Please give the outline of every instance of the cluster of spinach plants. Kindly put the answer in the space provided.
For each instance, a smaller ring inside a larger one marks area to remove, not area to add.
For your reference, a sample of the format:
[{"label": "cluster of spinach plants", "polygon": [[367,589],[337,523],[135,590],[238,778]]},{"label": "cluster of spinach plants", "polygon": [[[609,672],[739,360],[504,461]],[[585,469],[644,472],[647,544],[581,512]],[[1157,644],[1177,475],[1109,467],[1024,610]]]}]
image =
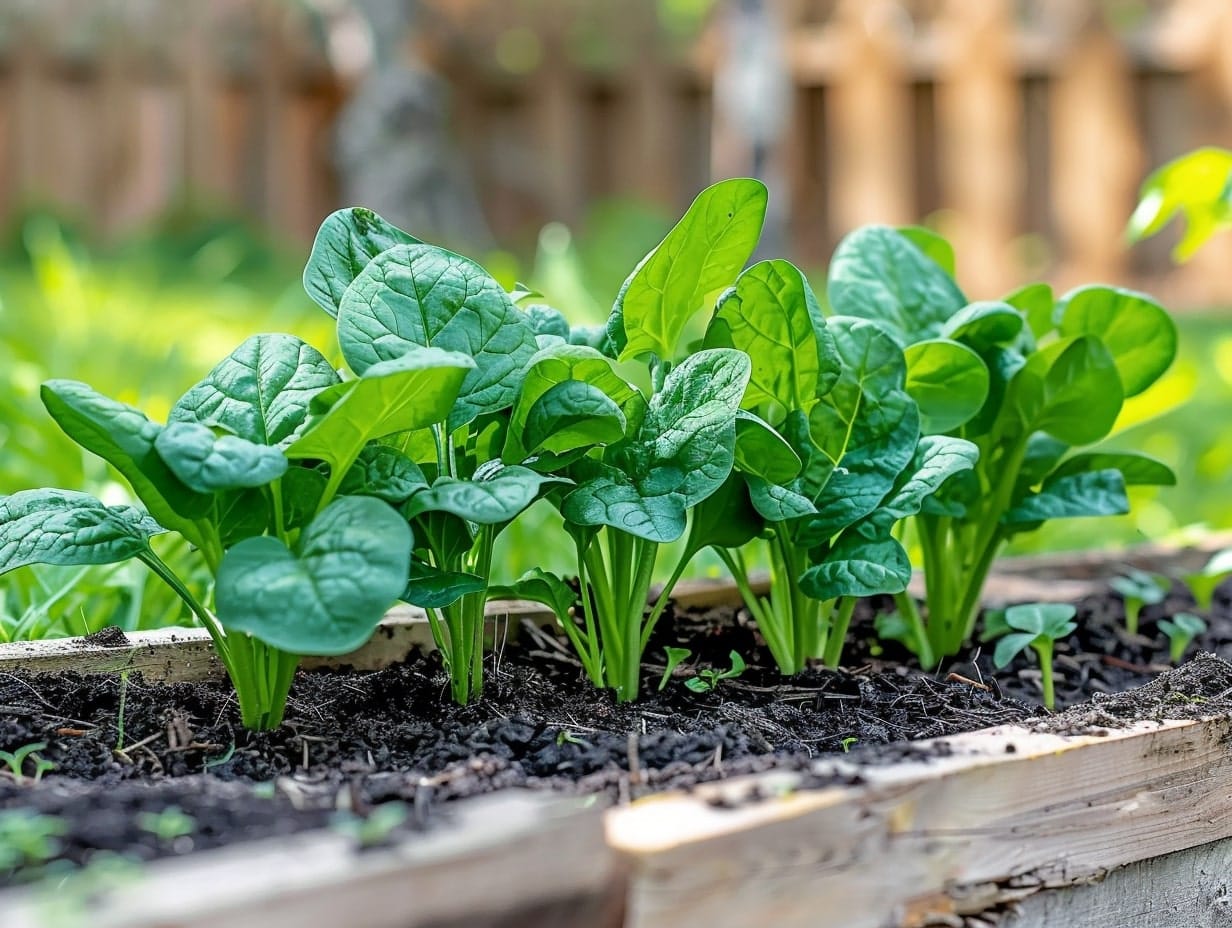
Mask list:
[{"label": "cluster of spinach plants", "polygon": [[872,320],[905,350],[908,390],[919,402],[924,433],[965,438],[979,450],[975,468],[952,479],[925,501],[910,523],[921,550],[926,584],[926,626],[909,596],[899,595],[899,611],[924,634],[908,640],[926,665],[957,651],[974,630],[982,588],[998,553],[1009,539],[1055,518],[1119,514],[1128,512],[1127,485],[1171,485],[1175,478],[1167,466],[1140,453],[1103,450],[1098,446],[1113,430],[1125,400],[1144,391],[1164,373],[1176,353],[1176,328],[1165,310],[1143,294],[1113,287],[1085,286],[1058,297],[1043,283],[1026,287],[1000,301],[968,302],[953,279],[953,250],[933,233],[874,226],[852,232],[838,247],[829,272],[828,295],[832,311]]}]

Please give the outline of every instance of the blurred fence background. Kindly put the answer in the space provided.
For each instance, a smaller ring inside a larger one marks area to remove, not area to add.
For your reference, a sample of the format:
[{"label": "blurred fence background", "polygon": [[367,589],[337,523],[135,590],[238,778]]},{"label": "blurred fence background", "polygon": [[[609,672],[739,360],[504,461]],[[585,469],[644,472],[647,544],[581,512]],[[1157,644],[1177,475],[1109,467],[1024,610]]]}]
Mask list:
[{"label": "blurred fence background", "polygon": [[[467,165],[494,240],[524,242],[547,220],[582,223],[589,203],[614,195],[641,197],[677,211],[713,176],[747,173],[756,152],[776,191],[787,253],[810,266],[823,264],[839,235],[863,221],[932,221],[956,240],[964,281],[974,295],[996,295],[1035,273],[1064,282],[1096,278],[1138,283],[1176,306],[1232,302],[1231,243],[1215,241],[1189,267],[1170,269],[1166,240],[1126,252],[1121,233],[1146,170],[1197,144],[1232,144],[1232,3],[1221,0],[767,0],[775,24],[768,47],[786,82],[786,93],[753,85],[751,110],[785,108],[768,139],[750,141],[715,99],[714,87],[734,81],[753,38],[738,17],[747,0],[693,4],[701,28],[672,29],[660,0],[422,0],[404,49],[442,78],[448,90],[449,129]],[[120,232],[187,200],[249,209],[274,230],[306,240],[339,198],[332,128],[362,69],[345,0],[44,0],[0,6],[0,212],[32,199],[66,209],[106,232]]]}]

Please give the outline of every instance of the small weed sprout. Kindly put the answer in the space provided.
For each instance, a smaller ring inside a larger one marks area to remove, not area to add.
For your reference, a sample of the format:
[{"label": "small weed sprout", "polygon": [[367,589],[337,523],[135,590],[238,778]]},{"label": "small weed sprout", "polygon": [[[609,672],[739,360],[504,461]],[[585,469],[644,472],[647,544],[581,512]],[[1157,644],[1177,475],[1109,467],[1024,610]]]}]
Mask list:
[{"label": "small weed sprout", "polygon": [[172,805],[158,812],[142,812],[137,817],[137,826],[142,830],[152,835],[161,843],[169,844],[180,838],[192,835],[197,830],[197,822],[192,816],[183,812],[179,807]]},{"label": "small weed sprout", "polygon": [[1179,664],[1194,638],[1206,632],[1208,627],[1206,621],[1200,617],[1191,613],[1182,612],[1175,615],[1170,619],[1161,620],[1158,624],[1158,628],[1168,638],[1170,645],[1170,659],[1173,664]]},{"label": "small weed sprout", "polygon": [[[44,774],[55,769],[56,764],[40,756],[36,753],[47,748],[47,742],[35,742],[17,748],[13,751],[0,751],[0,763],[4,764],[15,781],[21,783],[28,779],[32,782],[39,782]],[[28,778],[25,771],[27,760],[33,765],[33,771]]]},{"label": "small weed sprout", "polygon": [[1071,634],[1077,626],[1073,619],[1077,611],[1073,605],[1053,603],[1035,603],[1012,606],[1005,610],[1004,619],[1007,632],[997,642],[994,653],[994,664],[999,669],[1006,667],[1019,653],[1029,648],[1035,651],[1040,665],[1044,705],[1050,709],[1055,709],[1055,694],[1052,663],[1055,642]]},{"label": "small weed sprout", "polygon": [[0,872],[11,872],[23,867],[41,867],[53,859],[60,851],[61,844],[58,838],[66,833],[67,825],[61,818],[18,809],[0,813]]},{"label": "small weed sprout", "polygon": [[368,816],[359,816],[349,812],[340,812],[330,824],[333,829],[352,838],[362,848],[371,848],[387,843],[396,829],[400,827],[407,819],[407,808],[403,803],[391,802],[377,806]]},{"label": "small weed sprout", "polygon": [[690,658],[692,653],[688,648],[672,647],[665,647],[666,665],[658,686],[658,691],[662,692],[666,687],[670,679],[679,665]]},{"label": "small weed sprout", "polygon": [[556,736],[556,745],[560,747],[566,744],[570,744],[578,746],[588,746],[587,742],[582,739],[567,729],[561,729]]},{"label": "small weed sprout", "polygon": [[1214,593],[1222,582],[1232,574],[1232,547],[1214,554],[1200,572],[1185,575],[1182,579],[1188,587],[1199,610],[1209,612],[1213,604]]},{"label": "small weed sprout", "polygon": [[1137,635],[1139,631],[1139,619],[1142,608],[1147,605],[1154,605],[1163,601],[1171,587],[1168,578],[1131,568],[1126,574],[1112,579],[1109,586],[1123,598],[1125,613],[1125,628],[1129,635]]},{"label": "small weed sprout", "polygon": [[842,739],[840,743],[843,753],[848,753],[853,745],[857,744],[859,740],[858,737],[850,736]]},{"label": "small weed sprout", "polygon": [[713,691],[721,681],[738,677],[746,670],[746,663],[739,653],[734,650],[730,652],[729,658],[731,665],[728,670],[707,669],[699,671],[698,675],[687,680],[684,685],[692,691],[698,693],[708,693]]}]

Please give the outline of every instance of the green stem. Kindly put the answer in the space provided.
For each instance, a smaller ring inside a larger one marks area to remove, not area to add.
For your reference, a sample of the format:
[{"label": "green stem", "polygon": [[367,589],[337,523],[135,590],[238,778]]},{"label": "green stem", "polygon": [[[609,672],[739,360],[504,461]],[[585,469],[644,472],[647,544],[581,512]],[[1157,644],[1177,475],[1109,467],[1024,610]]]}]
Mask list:
[{"label": "green stem", "polygon": [[1140,615],[1142,604],[1131,599],[1125,600],[1125,618],[1126,630],[1129,635],[1137,635],[1139,632],[1140,620]]},{"label": "green stem", "polygon": [[631,561],[633,569],[631,581],[626,590],[623,665],[622,684],[618,692],[618,702],[628,702],[635,700],[639,696],[642,649],[642,633],[643,619],[647,606],[658,544],[630,536]]},{"label": "green stem", "polygon": [[895,604],[901,615],[906,619],[913,631],[913,636],[917,646],[914,649],[922,667],[926,669],[931,669],[935,666],[936,661],[929,636],[916,603],[910,593],[905,591],[894,595]]},{"label": "green stem", "polygon": [[853,613],[857,601],[855,597],[847,596],[839,599],[837,611],[823,657],[823,663],[829,667],[839,667],[843,649]]},{"label": "green stem", "polygon": [[[579,587],[585,625],[585,638],[588,656],[583,656],[581,648],[576,644],[591,682],[597,687],[603,687],[603,667],[601,643],[598,635],[586,569],[586,561],[580,548],[577,553]],[[573,622],[567,617],[562,617],[562,621],[568,620],[567,627],[573,626]]]},{"label": "green stem", "polygon": [[195,597],[172,570],[150,549],[137,555],[140,560],[175,592],[206,629],[225,663],[227,647],[221,627],[216,619]]},{"label": "green stem", "polygon": [[1042,691],[1044,705],[1050,710],[1055,709],[1055,695],[1052,659],[1053,655],[1053,646],[1051,640],[1033,645],[1040,662]]}]

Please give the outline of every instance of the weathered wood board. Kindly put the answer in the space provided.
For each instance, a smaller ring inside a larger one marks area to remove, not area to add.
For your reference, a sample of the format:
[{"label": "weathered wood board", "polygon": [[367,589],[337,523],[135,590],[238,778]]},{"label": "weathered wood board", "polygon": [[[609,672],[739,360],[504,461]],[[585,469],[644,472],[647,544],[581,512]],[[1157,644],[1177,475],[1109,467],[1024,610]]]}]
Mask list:
[{"label": "weathered wood board", "polygon": [[817,773],[861,780],[860,785],[795,792],[798,775],[769,775],[700,788],[693,795],[650,798],[608,814],[608,840],[631,861],[630,928],[773,924],[778,928],[909,928],[962,923],[961,916],[990,912],[1049,888],[1081,884],[1120,866],[1232,837],[1232,720],[1217,719],[1198,722],[1147,722],[1099,736],[1058,737],[1011,726],[945,739],[949,754],[880,767],[857,767],[843,760],[819,763]]},{"label": "weathered wood board", "polygon": [[490,926],[562,928],[583,924],[597,928],[618,928],[623,922],[625,886],[620,862],[604,843],[601,806],[539,794],[512,791],[452,806],[454,820],[425,835],[414,836],[393,847],[359,850],[350,838],[334,831],[319,831],[150,864],[134,878],[120,880],[101,897],[65,909],[63,898],[72,884],[48,895],[18,890],[0,895],[0,925],[10,928],[146,928],[400,928],[477,928]]}]

